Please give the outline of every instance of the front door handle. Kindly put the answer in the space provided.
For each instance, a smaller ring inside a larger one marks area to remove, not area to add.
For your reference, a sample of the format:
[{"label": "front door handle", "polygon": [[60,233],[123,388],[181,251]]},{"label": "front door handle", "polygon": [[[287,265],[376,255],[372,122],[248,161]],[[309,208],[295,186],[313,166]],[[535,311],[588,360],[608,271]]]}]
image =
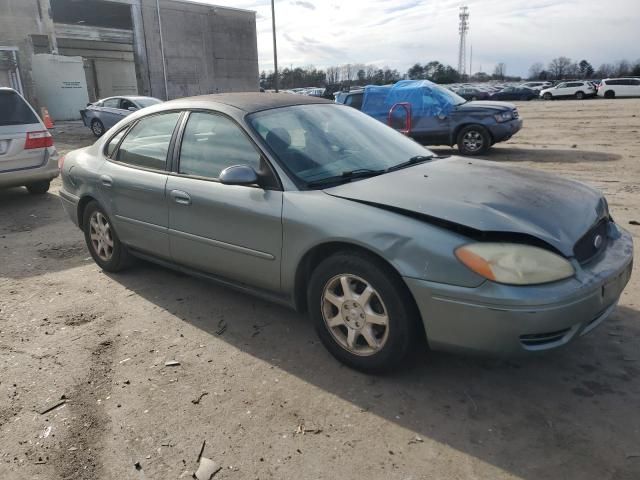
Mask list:
[{"label": "front door handle", "polygon": [[113,183],[113,181],[111,177],[106,175],[101,175],[100,180],[103,186],[104,186],[108,188],[112,187]]},{"label": "front door handle", "polygon": [[174,202],[178,204],[185,205],[191,205],[191,199],[190,195],[183,191],[177,190],[173,190],[169,193]]}]

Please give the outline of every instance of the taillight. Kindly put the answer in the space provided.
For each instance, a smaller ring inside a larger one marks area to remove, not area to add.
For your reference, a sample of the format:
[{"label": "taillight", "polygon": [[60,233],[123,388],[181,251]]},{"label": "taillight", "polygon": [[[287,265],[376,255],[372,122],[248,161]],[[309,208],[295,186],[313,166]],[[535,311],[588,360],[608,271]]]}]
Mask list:
[{"label": "taillight", "polygon": [[29,132],[28,131],[24,149],[29,149],[44,148],[53,146],[53,139],[51,135],[48,131],[38,131],[34,132]]},{"label": "taillight", "polygon": [[60,155],[58,159],[58,168],[61,172],[62,170],[64,165],[65,155]]}]

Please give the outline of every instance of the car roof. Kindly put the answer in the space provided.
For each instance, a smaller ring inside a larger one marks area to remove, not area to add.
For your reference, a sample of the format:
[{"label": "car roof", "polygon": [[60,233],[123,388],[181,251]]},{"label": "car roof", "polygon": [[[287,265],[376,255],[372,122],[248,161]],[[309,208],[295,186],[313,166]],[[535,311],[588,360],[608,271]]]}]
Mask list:
[{"label": "car roof", "polygon": [[207,95],[192,97],[169,101],[162,104],[164,109],[174,106],[181,108],[201,108],[208,105],[222,104],[230,106],[248,113],[289,106],[312,104],[319,104],[323,103],[334,104],[332,101],[318,97],[283,93],[243,92],[245,93],[228,93]]}]

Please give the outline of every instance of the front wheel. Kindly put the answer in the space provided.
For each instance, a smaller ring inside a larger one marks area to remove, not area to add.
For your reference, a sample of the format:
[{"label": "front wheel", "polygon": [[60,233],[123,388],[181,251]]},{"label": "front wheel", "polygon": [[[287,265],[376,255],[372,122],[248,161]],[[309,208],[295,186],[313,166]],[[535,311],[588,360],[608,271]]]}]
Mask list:
[{"label": "front wheel", "polygon": [[126,268],[130,262],[130,255],[125,246],[121,243],[117,234],[114,229],[110,219],[100,205],[96,201],[91,201],[85,209],[83,217],[83,226],[86,243],[90,253],[96,263],[104,270],[110,272],[117,272]]},{"label": "front wheel", "polygon": [[552,98],[552,94],[551,94],[547,92],[547,93],[544,94],[543,97],[544,100],[551,100]]},{"label": "front wheel", "polygon": [[460,154],[465,155],[479,155],[487,152],[491,145],[491,138],[485,127],[478,125],[473,125],[462,128],[457,137],[457,143]]},{"label": "front wheel", "polygon": [[350,367],[367,372],[389,371],[399,366],[413,349],[417,337],[419,316],[413,300],[401,279],[393,270],[374,257],[356,252],[342,252],[330,256],[317,266],[311,277],[308,292],[308,304],[310,316],[321,341],[333,356]]}]

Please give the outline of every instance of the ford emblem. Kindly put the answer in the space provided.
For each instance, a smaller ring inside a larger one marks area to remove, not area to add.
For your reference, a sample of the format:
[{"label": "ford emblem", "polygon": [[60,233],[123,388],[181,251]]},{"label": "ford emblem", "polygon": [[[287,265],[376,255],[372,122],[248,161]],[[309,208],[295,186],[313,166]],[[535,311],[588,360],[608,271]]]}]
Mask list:
[{"label": "ford emblem", "polygon": [[603,240],[603,239],[602,235],[599,235],[599,234],[594,237],[594,241],[593,244],[596,249],[598,249],[602,246]]}]

